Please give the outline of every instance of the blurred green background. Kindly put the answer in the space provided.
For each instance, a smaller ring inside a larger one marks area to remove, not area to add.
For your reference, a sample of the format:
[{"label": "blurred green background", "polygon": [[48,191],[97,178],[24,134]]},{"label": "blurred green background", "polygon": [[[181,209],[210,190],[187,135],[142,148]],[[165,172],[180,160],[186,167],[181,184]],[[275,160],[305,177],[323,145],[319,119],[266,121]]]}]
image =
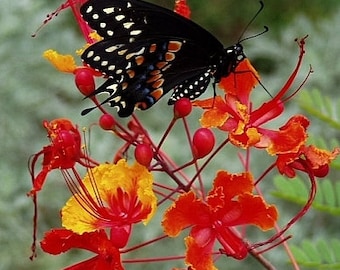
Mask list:
[{"label": "blurred green background", "polygon": [[[82,46],[84,42],[75,24],[70,10],[63,12],[39,32],[36,38],[30,37],[47,15],[62,3],[55,1],[23,0],[19,1],[6,0],[1,2],[0,17],[0,57],[1,61],[0,72],[0,125],[1,182],[0,195],[0,270],[25,269],[60,269],[88,256],[87,254],[75,252],[60,256],[52,256],[39,252],[38,258],[33,262],[29,262],[32,227],[33,206],[30,199],[25,195],[32,185],[27,169],[27,162],[30,155],[38,151],[48,142],[41,124],[43,119],[49,120],[61,117],[69,117],[80,126],[87,126],[98,118],[100,112],[94,112],[84,118],[80,116],[80,111],[89,105],[76,90],[72,76],[59,73],[50,66],[41,56],[44,50],[51,48],[57,49],[61,53],[72,53]],[[279,90],[297,62],[298,50],[294,39],[308,34],[306,57],[297,82],[301,82],[306,75],[310,63],[315,71],[303,88],[310,89],[317,88],[333,99],[339,99],[340,67],[339,60],[340,34],[340,0],[265,0],[265,8],[245,34],[245,37],[263,31],[263,25],[267,25],[270,29],[268,33],[243,43],[247,55],[261,74],[264,85],[273,93]],[[258,0],[188,0],[191,7],[193,20],[211,31],[227,46],[234,44],[250,19],[259,7]],[[39,239],[42,232],[59,225],[58,212],[69,195],[59,174],[53,173],[40,197]],[[326,223],[321,222],[328,217],[313,213],[306,216],[291,232],[297,236],[292,241],[298,242],[306,235],[312,238],[322,236],[330,238],[339,238],[339,219]],[[172,109],[165,105],[166,100],[155,105],[150,111],[138,114],[146,123],[150,123],[151,132],[157,132],[157,123],[165,117],[170,118]],[[113,155],[109,145],[114,143],[106,133],[106,144],[101,141],[102,134],[94,132],[90,145],[99,160],[107,160]],[[218,264],[221,269],[261,269],[259,265],[250,258],[244,265],[229,258],[222,258]],[[288,260],[280,247],[278,251],[268,253],[269,259],[273,260],[278,269],[289,269]],[[311,130],[317,136],[322,136],[326,139],[335,137],[339,139],[339,135],[331,130],[324,130],[320,122],[314,121]],[[147,269],[170,269],[176,263],[165,266],[157,264],[148,266]],[[173,0],[153,1],[172,9]],[[300,110],[292,101],[287,116]],[[267,98],[265,91],[257,91],[259,100]],[[287,203],[281,205],[282,211],[286,208],[298,210]],[[130,264],[126,269],[146,269]]]}]

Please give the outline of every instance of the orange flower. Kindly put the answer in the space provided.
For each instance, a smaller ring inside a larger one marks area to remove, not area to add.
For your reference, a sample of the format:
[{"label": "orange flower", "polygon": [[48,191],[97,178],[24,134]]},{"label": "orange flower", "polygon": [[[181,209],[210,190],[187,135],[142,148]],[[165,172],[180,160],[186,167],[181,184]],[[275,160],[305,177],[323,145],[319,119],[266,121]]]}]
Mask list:
[{"label": "orange flower", "polygon": [[313,175],[317,177],[324,177],[328,174],[329,170],[329,166],[330,162],[336,158],[340,153],[340,148],[335,148],[332,152],[322,149],[320,149],[312,145],[308,146],[303,145],[296,153],[291,153],[279,155],[276,162],[277,167],[280,173],[285,175],[291,178],[295,177],[296,173],[295,170],[303,171]]},{"label": "orange flower", "polygon": [[199,198],[191,191],[180,196],[166,212],[162,224],[166,233],[171,237],[175,237],[184,229],[190,226],[192,227],[190,234],[185,240],[187,246],[186,263],[194,269],[199,270],[203,270],[216,269],[213,264],[211,253],[216,239],[222,245],[224,253],[237,259],[241,259],[245,258],[248,252],[248,246],[232,227],[239,225],[245,225],[249,224],[254,225],[264,230],[268,230],[272,228],[278,216],[275,206],[266,204],[262,197],[252,194],[253,187],[253,181],[251,173],[233,174],[223,171],[219,171],[215,179],[213,188],[209,193],[205,202]]},{"label": "orange flower", "polygon": [[254,87],[259,82],[259,77],[256,71],[251,65],[248,59],[243,60],[237,67],[234,76],[227,76],[221,80],[220,86],[226,93],[225,98],[219,97],[202,101],[195,101],[194,105],[198,106],[206,110],[201,119],[201,125],[205,127],[215,127],[228,132],[230,141],[235,145],[242,148],[247,148],[251,147],[264,148],[272,155],[279,153],[288,153],[292,151],[296,152],[305,142],[307,137],[305,130],[308,125],[308,120],[300,116],[295,116],[290,119],[287,124],[278,130],[266,129],[263,125],[276,118],[284,112],[284,104],[281,99],[286,94],[295,78],[300,67],[304,53],[304,38],[299,42],[300,50],[299,60],[293,72],[281,90],[272,99],[265,103],[257,109],[253,110],[250,100],[250,94]]},{"label": "orange flower", "polygon": [[156,197],[152,190],[153,179],[152,176],[145,167],[137,163],[132,166],[128,165],[125,160],[121,160],[116,164],[102,164],[90,170],[83,180],[79,189],[68,201],[62,210],[62,226],[78,234],[95,231],[101,229],[111,229],[111,238],[117,248],[125,247],[131,232],[131,228],[132,224],[143,221],[145,225],[152,217],[156,210]]},{"label": "orange flower", "polygon": [[66,252],[74,248],[87,250],[97,254],[96,256],[63,269],[66,270],[78,270],[89,269],[112,270],[123,270],[124,268],[121,264],[120,253],[119,251],[108,238],[104,230],[101,230],[89,233],[85,233],[81,235],[76,234],[70,230],[62,229],[53,229],[46,233],[43,240],[41,242],[41,247],[46,252],[55,255]]},{"label": "orange flower", "polygon": [[[34,155],[30,161],[30,173],[32,178],[33,186],[32,190],[27,194],[32,196],[42,189],[44,183],[49,172],[54,169],[70,169],[78,162],[82,163],[81,160],[85,158],[81,149],[81,139],[80,134],[76,126],[68,119],[61,118],[50,121],[50,122],[44,120],[43,125],[46,129],[51,142],[51,144],[45,147],[39,152]],[[36,163],[41,155],[43,155],[42,169],[36,177],[35,172]]]}]

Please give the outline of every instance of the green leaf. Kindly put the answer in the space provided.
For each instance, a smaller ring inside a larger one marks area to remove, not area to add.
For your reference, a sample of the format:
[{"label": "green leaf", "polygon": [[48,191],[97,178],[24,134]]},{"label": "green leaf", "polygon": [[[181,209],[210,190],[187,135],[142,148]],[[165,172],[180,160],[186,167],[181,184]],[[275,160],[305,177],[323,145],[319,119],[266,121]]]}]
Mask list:
[{"label": "green leaf", "polygon": [[336,115],[339,116],[340,114],[338,110],[338,106],[328,97],[323,94],[317,89],[314,89],[310,91],[304,91],[300,94],[299,103],[302,108],[310,114],[323,121],[324,122],[328,123],[328,125],[334,127],[332,128],[340,129],[340,122],[337,121],[340,117],[336,117]]},{"label": "green leaf", "polygon": [[323,239],[316,242],[309,240],[304,240],[301,244],[301,246],[291,245],[290,248],[293,254],[295,260],[298,262],[299,266],[303,266],[310,269],[340,269],[340,240],[336,239],[329,241]]},{"label": "green leaf", "polygon": [[310,262],[315,263],[316,263],[320,264],[322,261],[321,257],[318,251],[315,246],[315,244],[307,240],[304,240],[302,243],[302,247],[308,257]]},{"label": "green leaf", "polygon": [[340,240],[334,239],[330,241],[330,245],[332,250],[336,251],[337,252],[333,252],[333,254],[335,261],[340,262]]},{"label": "green leaf", "polygon": [[[340,182],[334,183],[328,179],[319,180],[319,184],[317,188],[316,198],[313,203],[312,206],[314,209],[337,216],[340,216]],[[308,182],[301,179],[302,178],[296,177],[296,178],[287,180],[282,176],[278,176],[274,178],[274,183],[277,190],[272,192],[273,195],[280,198],[300,205],[304,204],[308,199],[310,187]]]},{"label": "green leaf", "polygon": [[318,251],[320,255],[322,261],[328,263],[333,263],[335,262],[332,256],[332,253],[328,243],[324,240],[319,240],[316,244],[316,248]]},{"label": "green leaf", "polygon": [[332,207],[336,206],[336,198],[335,200],[336,195],[334,191],[334,188],[329,179],[324,179],[326,180],[321,180],[320,183],[321,191],[324,196],[324,203]]}]

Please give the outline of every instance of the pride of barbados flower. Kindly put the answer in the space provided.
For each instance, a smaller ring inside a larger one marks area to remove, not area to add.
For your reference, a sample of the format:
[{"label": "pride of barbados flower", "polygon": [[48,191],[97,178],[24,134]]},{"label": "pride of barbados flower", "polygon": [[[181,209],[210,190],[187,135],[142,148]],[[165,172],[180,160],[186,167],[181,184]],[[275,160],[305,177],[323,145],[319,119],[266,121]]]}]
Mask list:
[{"label": "pride of barbados flower", "polygon": [[121,263],[120,253],[118,248],[114,246],[113,242],[108,237],[104,230],[100,230],[80,235],[66,229],[61,228],[59,229],[53,229],[47,232],[41,242],[41,246],[44,251],[50,254],[57,255],[68,251],[71,249],[83,249],[95,253],[96,255],[89,259],[80,262],[63,269],[65,270],[83,270],[88,269],[97,270],[124,270],[124,269]]},{"label": "pride of barbados flower", "polygon": [[273,227],[278,217],[278,213],[275,206],[266,204],[262,197],[251,193],[254,187],[252,175],[248,172],[239,174],[231,174],[225,171],[219,171],[215,179],[212,188],[205,200],[199,197],[192,191],[181,195],[166,212],[162,224],[165,231],[169,236],[174,237],[178,235],[184,228],[191,227],[190,235],[184,239],[187,247],[186,258],[186,264],[196,270],[211,270],[216,269],[213,264],[212,252],[216,239],[222,246],[221,252],[238,259],[245,258],[250,248],[233,227],[240,225],[254,225],[263,230],[269,230]]},{"label": "pride of barbados flower", "polygon": [[[49,172],[54,169],[68,169],[73,168],[76,162],[82,163],[85,157],[81,149],[81,139],[80,134],[76,126],[69,120],[65,118],[60,118],[49,122],[44,120],[43,125],[47,131],[48,136],[50,139],[50,145],[46,146],[39,152],[34,155],[30,160],[30,172],[32,179],[33,189],[27,194],[32,196],[42,189],[44,183]],[[42,168],[40,172],[35,176],[35,171],[36,163],[41,156],[43,157]]]},{"label": "pride of barbados flower", "polygon": [[118,248],[124,247],[129,239],[132,224],[142,222],[145,224],[151,219],[156,210],[157,199],[152,190],[153,179],[151,173],[143,166],[136,163],[130,167],[125,160],[121,160],[116,164],[102,164],[94,168],[89,170],[83,181],[79,181],[80,185],[78,189],[68,201],[62,210],[62,226],[78,234],[82,234],[86,232],[91,232],[102,229],[110,229],[111,238],[115,246]]},{"label": "pride of barbados flower", "polygon": [[53,229],[46,233],[41,243],[42,249],[46,252],[55,255],[74,249],[83,249],[97,254],[93,257],[64,269],[70,270],[98,269],[103,270],[123,270],[120,251],[127,243],[131,234],[133,224],[141,222],[145,224],[150,220],[156,211],[157,199],[152,190],[153,178],[150,172],[143,166],[137,163],[131,166],[123,159],[116,164],[102,164],[90,169],[84,179],[72,179],[78,175],[63,174],[73,194],[61,211],[63,228]]},{"label": "pride of barbados flower", "polygon": [[282,114],[284,110],[284,105],[283,96],[289,91],[303,60],[305,39],[301,39],[299,42],[300,51],[299,60],[293,72],[281,90],[271,99],[256,109],[253,108],[250,100],[250,95],[254,87],[259,82],[259,77],[256,71],[251,65],[247,58],[239,64],[234,75],[222,79],[219,85],[225,92],[225,98],[219,97],[212,99],[193,102],[197,106],[202,107],[205,111],[201,119],[202,126],[207,127],[217,127],[222,130],[228,132],[229,141],[238,147],[245,148],[254,147],[266,149],[268,153],[272,155],[280,153],[286,153],[298,150],[300,146],[304,144],[307,138],[305,130],[304,121],[300,123],[301,118],[297,118],[298,121],[290,121],[286,124],[284,129],[272,130],[264,127],[264,125]]}]

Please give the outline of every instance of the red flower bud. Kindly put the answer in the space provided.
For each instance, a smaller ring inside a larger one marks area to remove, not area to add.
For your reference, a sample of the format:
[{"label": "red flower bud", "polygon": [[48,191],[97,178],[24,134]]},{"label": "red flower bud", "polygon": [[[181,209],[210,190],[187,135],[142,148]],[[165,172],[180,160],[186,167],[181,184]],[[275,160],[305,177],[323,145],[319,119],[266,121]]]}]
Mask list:
[{"label": "red flower bud", "polygon": [[213,133],[210,129],[206,128],[199,128],[195,133],[193,137],[193,147],[194,157],[197,159],[202,158],[208,154],[210,153],[214,146],[215,142],[215,138]]},{"label": "red flower bud", "polygon": [[116,122],[113,116],[109,114],[103,114],[100,118],[99,120],[99,124],[102,129],[107,130],[113,130],[116,123]]},{"label": "red flower bud", "polygon": [[138,144],[135,149],[135,158],[139,164],[143,165],[143,166],[147,167],[149,166],[151,162],[153,157],[153,153],[152,149],[150,145],[143,143],[145,144]]},{"label": "red flower bud", "polygon": [[95,89],[95,83],[93,75],[93,73],[90,69],[86,68],[77,68],[75,71],[75,83],[76,85],[79,90],[83,95],[88,96],[93,93],[93,92]]},{"label": "red flower bud", "polygon": [[176,118],[182,118],[190,114],[192,110],[192,105],[191,101],[187,98],[182,98],[175,102],[174,107],[174,114]]}]

